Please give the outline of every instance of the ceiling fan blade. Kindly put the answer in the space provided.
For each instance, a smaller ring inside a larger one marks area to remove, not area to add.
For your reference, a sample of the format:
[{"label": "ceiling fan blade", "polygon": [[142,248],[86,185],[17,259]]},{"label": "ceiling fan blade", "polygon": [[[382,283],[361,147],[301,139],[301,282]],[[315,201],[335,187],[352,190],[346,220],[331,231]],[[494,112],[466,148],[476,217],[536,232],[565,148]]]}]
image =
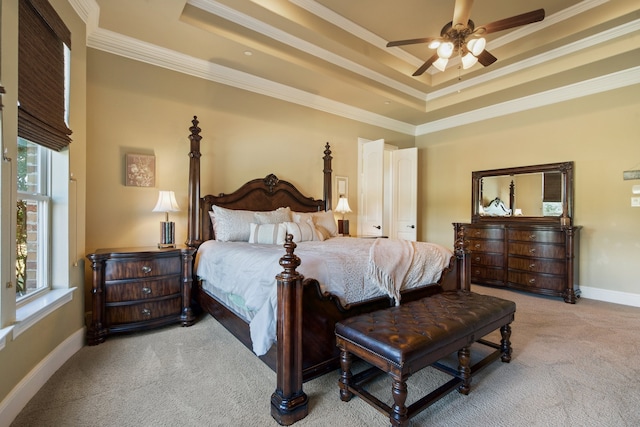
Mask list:
[{"label": "ceiling fan blade", "polygon": [[524,25],[544,20],[545,14],[544,8],[533,11],[496,21],[476,28],[476,33],[481,34],[485,34],[497,32]]},{"label": "ceiling fan blade", "polygon": [[431,57],[419,68],[411,75],[415,76],[419,76],[423,74],[438,58],[438,54],[436,53]]},{"label": "ceiling fan blade", "polygon": [[473,2],[473,0],[455,0],[454,11],[452,23],[453,28],[456,28],[457,25],[461,25],[467,27]]},{"label": "ceiling fan blade", "polygon": [[486,67],[494,63],[494,62],[498,59],[486,50],[483,50],[477,57],[479,63]]},{"label": "ceiling fan blade", "polygon": [[423,38],[411,39],[394,41],[388,42],[386,46],[389,47],[399,46],[404,45],[412,44],[425,43],[429,43],[435,39],[434,37],[426,37],[428,38]]}]

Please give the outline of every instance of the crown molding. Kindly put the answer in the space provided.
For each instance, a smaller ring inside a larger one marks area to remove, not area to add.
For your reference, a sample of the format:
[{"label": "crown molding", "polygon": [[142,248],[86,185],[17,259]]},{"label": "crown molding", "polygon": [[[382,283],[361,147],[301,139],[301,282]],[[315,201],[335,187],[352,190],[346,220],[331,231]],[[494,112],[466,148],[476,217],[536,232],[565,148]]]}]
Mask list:
[{"label": "crown molding", "polygon": [[569,85],[508,101],[421,125],[416,127],[416,136],[432,133],[460,126],[545,106],[625,87],[640,83],[640,66],[605,75]]},{"label": "crown molding", "polygon": [[[634,68],[495,105],[479,109],[444,119],[422,124],[417,126],[380,115],[253,75],[164,48],[98,27],[100,9],[95,0],[68,0],[87,25],[87,47],[96,49],[181,73],[260,94],[349,119],[406,134],[415,136],[427,134],[560,102],[639,83],[640,79],[640,67]],[[580,47],[584,49],[594,44],[630,33],[638,30],[639,20],[602,33],[595,35],[577,43],[573,48]],[[492,78],[498,78],[515,71],[522,66],[531,67],[539,61],[547,61],[544,54],[526,61],[522,61],[522,65],[514,64],[505,71],[495,70]],[[461,82],[455,91],[485,82],[480,78]],[[560,48],[553,51],[558,56]],[[443,91],[436,96],[445,96]]]}]

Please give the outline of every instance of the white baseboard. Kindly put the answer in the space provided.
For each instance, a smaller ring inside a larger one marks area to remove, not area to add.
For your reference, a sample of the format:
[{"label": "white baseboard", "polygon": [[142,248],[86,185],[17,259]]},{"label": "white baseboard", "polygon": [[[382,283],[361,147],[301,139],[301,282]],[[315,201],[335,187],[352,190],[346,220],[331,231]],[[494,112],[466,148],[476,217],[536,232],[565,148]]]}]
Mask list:
[{"label": "white baseboard", "polygon": [[0,404],[0,427],[8,427],[31,399],[57,370],[72,356],[85,345],[85,328],[82,328],[74,333],[61,343],[36,366],[16,385],[6,398]]},{"label": "white baseboard", "polygon": [[640,307],[640,294],[636,294],[590,287],[586,287],[580,286],[581,294],[581,298],[590,299],[608,302],[635,307]]}]

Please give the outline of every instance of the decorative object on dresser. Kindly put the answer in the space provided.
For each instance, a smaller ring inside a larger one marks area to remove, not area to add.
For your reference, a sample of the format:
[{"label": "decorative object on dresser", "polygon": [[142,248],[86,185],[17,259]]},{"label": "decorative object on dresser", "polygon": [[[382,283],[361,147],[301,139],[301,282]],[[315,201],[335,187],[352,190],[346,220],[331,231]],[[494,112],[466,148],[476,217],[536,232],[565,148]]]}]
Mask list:
[{"label": "decorative object on dresser", "polygon": [[[471,282],[476,284],[512,288],[547,295],[563,297],[566,303],[575,303],[580,294],[578,278],[579,226],[573,226],[573,162],[558,163],[472,172],[472,223],[454,223],[455,240],[461,239],[471,254]],[[502,215],[489,214],[492,210],[485,207],[497,199],[510,200],[506,208],[509,213]]]},{"label": "decorative object on dresser", "polygon": [[158,248],[175,248],[175,223],[169,221],[169,212],[178,212],[180,209],[175,198],[175,193],[172,191],[160,191],[157,203],[152,212],[165,212],[165,221],[160,223],[160,241],[158,244]]},{"label": "decorative object on dresser", "polygon": [[173,323],[180,323],[184,326],[191,326],[196,319],[191,306],[192,272],[194,249],[183,247],[167,249],[152,248],[100,249],[86,256],[92,263],[93,276],[92,299],[92,317],[87,332],[88,345],[96,345],[102,343],[109,334],[140,331]]}]

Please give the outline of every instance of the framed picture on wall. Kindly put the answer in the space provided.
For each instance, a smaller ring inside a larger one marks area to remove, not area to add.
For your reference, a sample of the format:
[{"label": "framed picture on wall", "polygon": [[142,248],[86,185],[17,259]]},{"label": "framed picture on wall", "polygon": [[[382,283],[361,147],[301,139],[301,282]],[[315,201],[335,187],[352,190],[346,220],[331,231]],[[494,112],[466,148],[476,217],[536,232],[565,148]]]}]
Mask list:
[{"label": "framed picture on wall", "polygon": [[342,196],[348,198],[348,177],[336,176],[335,179],[335,196],[338,198]]},{"label": "framed picture on wall", "polygon": [[126,169],[125,186],[145,187],[155,187],[155,155],[135,154],[126,154]]}]

